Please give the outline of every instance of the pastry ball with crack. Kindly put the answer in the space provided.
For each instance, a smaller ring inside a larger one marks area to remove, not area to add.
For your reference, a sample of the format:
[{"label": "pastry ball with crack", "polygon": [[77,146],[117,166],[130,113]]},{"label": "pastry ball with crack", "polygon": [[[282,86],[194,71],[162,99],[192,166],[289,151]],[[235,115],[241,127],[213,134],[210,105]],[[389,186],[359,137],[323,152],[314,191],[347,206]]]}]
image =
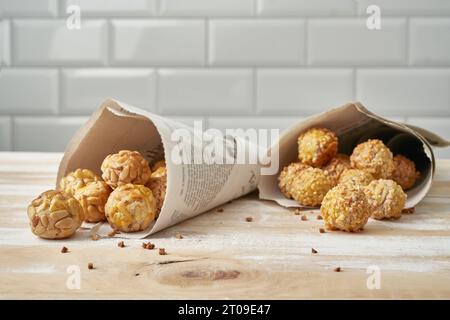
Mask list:
[{"label": "pastry ball with crack", "polygon": [[342,154],[337,154],[336,156],[332,158],[330,162],[325,166],[322,168],[332,181],[333,185],[334,186],[338,184],[341,174],[346,170],[351,168],[349,157],[348,155]]},{"label": "pastry ball with crack", "polygon": [[368,185],[372,180],[373,182],[374,178],[371,174],[364,170],[354,169],[346,169],[341,175],[339,179],[339,184],[343,184],[348,183],[355,184],[363,186]]},{"label": "pastry ball with crack", "polygon": [[154,165],[152,169],[152,173],[149,181],[147,185],[151,190],[156,201],[157,215],[158,216],[160,212],[163,205],[166,193],[167,183],[167,169],[166,165],[164,161],[159,161]]},{"label": "pastry ball with crack", "polygon": [[84,187],[88,184],[92,182],[103,181],[100,177],[90,170],[88,169],[78,169],[68,174],[60,180],[59,189],[65,193],[72,196],[76,193],[77,190]]},{"label": "pastry ball with crack", "polygon": [[33,233],[41,238],[50,239],[60,239],[72,236],[81,225],[84,218],[83,210],[79,202],[73,197],[66,194],[61,191],[49,190],[44,192],[31,202],[27,211],[30,222],[30,226]]},{"label": "pastry ball with crack", "polygon": [[83,187],[76,190],[74,196],[80,203],[84,211],[84,217],[85,221],[90,222],[97,222],[102,221],[106,219],[105,214],[105,205],[111,192],[111,188],[103,181],[96,181],[89,183]]},{"label": "pastry ball with crack", "polygon": [[350,157],[351,164],[353,168],[364,170],[372,174],[375,179],[386,179],[390,178],[394,169],[394,164],[392,152],[384,144],[381,140],[375,139],[369,139],[368,141],[359,144],[355,147],[351,156]]},{"label": "pastry ball with crack", "polygon": [[357,232],[363,229],[369,218],[371,213],[371,208],[368,202],[365,194],[361,186],[350,184],[339,184],[330,190],[323,199],[321,209],[321,214],[326,228],[332,230],[340,230],[350,232]]},{"label": "pastry ball with crack", "polygon": [[416,171],[415,163],[406,157],[402,155],[398,154],[399,155],[394,156],[394,170],[392,174],[392,180],[396,181],[403,189],[403,190],[407,190],[413,187],[420,174],[418,171]]},{"label": "pastry ball with crack", "polygon": [[385,219],[397,219],[401,217],[403,208],[404,208],[406,200],[406,195],[399,184],[392,180],[379,179],[373,181],[367,186],[364,189],[365,194],[372,209],[372,213],[371,217],[378,220]]},{"label": "pastry ball with crack", "polygon": [[299,162],[295,162],[295,163],[288,164],[290,165],[284,167],[282,171],[280,173],[278,179],[278,185],[282,193],[288,198],[292,198],[292,196],[288,191],[290,188],[292,182],[302,170],[309,168],[312,168],[309,166]]},{"label": "pastry ball with crack", "polygon": [[156,217],[156,201],[150,189],[142,185],[126,184],[118,187],[113,191],[109,197],[105,207],[106,218],[113,229],[125,232],[133,232],[145,230]]},{"label": "pastry ball with crack", "polygon": [[106,183],[114,189],[118,186],[130,183],[135,184],[145,185],[148,181],[151,175],[151,171],[147,160],[137,151],[122,150],[115,154],[108,155],[104,160],[101,166],[102,173],[102,177]]},{"label": "pastry ball with crack", "polygon": [[323,128],[312,128],[301,134],[298,138],[298,156],[300,161],[305,164],[315,167],[320,167],[326,164],[336,155],[338,147],[338,139],[333,131]]},{"label": "pastry ball with crack", "polygon": [[300,172],[292,181],[286,191],[292,196],[292,198],[301,204],[307,206],[319,206],[321,203],[323,198],[330,189],[332,187],[332,183],[329,177],[325,174],[323,170],[316,168],[306,168]]}]

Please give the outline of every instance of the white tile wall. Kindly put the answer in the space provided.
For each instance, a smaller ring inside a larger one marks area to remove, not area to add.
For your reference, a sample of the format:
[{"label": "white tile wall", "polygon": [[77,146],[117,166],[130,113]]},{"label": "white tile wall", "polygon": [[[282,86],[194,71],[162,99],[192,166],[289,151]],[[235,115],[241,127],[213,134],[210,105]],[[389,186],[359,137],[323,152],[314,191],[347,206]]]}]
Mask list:
[{"label": "white tile wall", "polygon": [[[0,150],[62,150],[72,134],[104,99],[112,97],[189,124],[198,118],[204,120],[204,127],[231,128],[267,127],[283,129],[296,120],[352,100],[359,100],[372,110],[393,119],[410,121],[450,137],[450,0],[127,0],[0,0]],[[381,30],[369,31],[366,26],[366,7],[375,4],[381,9]],[[79,6],[81,10],[81,30],[68,30],[66,24],[68,4]],[[438,155],[450,157],[449,151],[439,151]]]}]

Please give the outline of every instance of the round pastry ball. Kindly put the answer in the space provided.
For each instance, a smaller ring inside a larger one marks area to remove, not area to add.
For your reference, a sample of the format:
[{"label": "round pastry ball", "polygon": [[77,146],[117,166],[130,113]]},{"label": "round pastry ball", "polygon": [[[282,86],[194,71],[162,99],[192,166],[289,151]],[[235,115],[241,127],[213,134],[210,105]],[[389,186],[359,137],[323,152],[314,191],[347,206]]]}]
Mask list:
[{"label": "round pastry ball", "polygon": [[369,203],[372,209],[372,213],[371,217],[378,220],[385,219],[397,219],[401,217],[403,208],[404,208],[406,200],[406,195],[399,184],[392,180],[379,179],[372,181],[369,185],[365,187],[364,191],[367,197]]},{"label": "round pastry ball", "polygon": [[341,174],[346,170],[351,168],[349,156],[344,154],[337,154],[336,156],[332,158],[330,162],[325,166],[322,168],[332,181],[333,185],[334,186],[338,184]]},{"label": "round pastry ball", "polygon": [[118,187],[112,192],[106,204],[105,208],[106,218],[113,229],[125,232],[133,232],[145,230],[156,217],[156,201],[150,189],[142,185],[126,184]]},{"label": "round pastry ball", "polygon": [[100,177],[90,170],[88,169],[78,169],[70,173],[64,177],[60,181],[60,190],[69,195],[73,196],[77,190],[84,187],[88,184],[92,182],[103,181]]},{"label": "round pastry ball", "polygon": [[333,131],[323,128],[312,128],[301,134],[298,138],[298,156],[300,161],[305,164],[315,167],[320,167],[326,164],[336,155],[338,147],[338,139]]},{"label": "round pastry ball", "polygon": [[147,186],[149,187],[156,201],[157,217],[160,212],[163,205],[166,193],[167,183],[167,169],[165,163],[159,163],[159,166],[154,168]]},{"label": "round pastry ball", "polygon": [[322,201],[321,214],[326,228],[332,230],[340,230],[350,232],[356,232],[361,231],[369,219],[371,212],[371,208],[364,193],[362,188],[360,186],[351,184],[339,184],[328,192]]},{"label": "round pastry ball", "polygon": [[332,186],[332,183],[329,177],[325,174],[323,170],[316,168],[308,168],[299,172],[299,173],[292,181],[287,191],[292,197],[295,200],[301,204],[307,206],[319,206],[327,192],[329,191]]},{"label": "round pastry ball", "polygon": [[84,220],[88,222],[97,222],[102,221],[106,219],[105,214],[105,205],[111,192],[110,187],[103,181],[96,181],[87,184],[87,185],[81,188],[77,189],[74,196],[80,203],[84,211]]},{"label": "round pastry ball", "polygon": [[292,198],[292,196],[288,191],[294,178],[296,178],[301,171],[308,168],[312,168],[309,166],[299,162],[295,162],[295,163],[288,164],[290,165],[284,167],[282,171],[280,173],[278,179],[278,184],[281,191],[287,198]]},{"label": "round pastry ball", "polygon": [[394,156],[394,170],[392,174],[392,179],[396,182],[405,190],[411,189],[415,184],[416,181],[421,174],[416,170],[415,163],[406,157],[401,154]]},{"label": "round pastry ball", "polygon": [[351,164],[353,168],[364,170],[372,174],[375,179],[385,179],[390,178],[394,169],[394,165],[393,156],[390,150],[384,144],[381,140],[375,139],[371,139],[356,146],[350,158]]},{"label": "round pastry ball", "polygon": [[374,178],[371,174],[366,171],[357,169],[346,169],[341,175],[339,179],[339,184],[351,183],[352,184],[363,186],[368,185],[372,180],[373,182]]},{"label": "round pastry ball", "polygon": [[134,184],[145,185],[148,181],[151,175],[151,171],[147,160],[137,151],[122,150],[115,154],[108,155],[104,160],[101,166],[102,176],[105,182],[114,189],[118,186],[130,183]]},{"label": "round pastry ball", "polygon": [[74,198],[60,191],[54,190],[49,190],[44,192],[31,202],[27,211],[30,222],[30,226],[33,234],[46,239],[60,239],[72,236],[81,225],[84,218],[83,210],[79,202]]}]

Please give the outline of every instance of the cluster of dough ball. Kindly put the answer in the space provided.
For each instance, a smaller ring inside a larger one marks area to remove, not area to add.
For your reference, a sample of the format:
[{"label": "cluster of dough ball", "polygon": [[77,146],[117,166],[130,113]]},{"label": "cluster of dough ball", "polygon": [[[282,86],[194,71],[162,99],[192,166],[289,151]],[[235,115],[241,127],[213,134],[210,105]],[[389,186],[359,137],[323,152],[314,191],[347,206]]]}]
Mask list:
[{"label": "cluster of dough ball", "polygon": [[61,179],[58,190],[50,190],[43,193],[31,203],[28,209],[30,224],[33,233],[43,238],[54,239],[69,237],[81,226],[82,221],[91,222],[98,222],[106,220],[116,230],[124,232],[134,232],[144,230],[149,227],[152,221],[156,219],[162,207],[165,197],[167,181],[167,171],[165,161],[160,161],[155,164],[152,171],[146,159],[137,151],[122,150],[115,154],[108,155],[101,164],[102,177],[87,169],[78,169],[70,173]]},{"label": "cluster of dough ball", "polygon": [[298,162],[291,163],[282,169],[278,178],[279,186],[282,193],[288,198],[296,200],[299,204],[307,206],[320,206],[325,226],[330,229],[335,229],[352,232],[362,230],[369,217],[376,219],[396,219],[400,217],[406,201],[405,191],[413,187],[419,175],[415,167],[414,162],[402,155],[393,156],[392,151],[379,139],[370,139],[357,145],[350,156],[338,153],[339,142],[335,133],[325,128],[312,128],[302,133],[298,138]]}]

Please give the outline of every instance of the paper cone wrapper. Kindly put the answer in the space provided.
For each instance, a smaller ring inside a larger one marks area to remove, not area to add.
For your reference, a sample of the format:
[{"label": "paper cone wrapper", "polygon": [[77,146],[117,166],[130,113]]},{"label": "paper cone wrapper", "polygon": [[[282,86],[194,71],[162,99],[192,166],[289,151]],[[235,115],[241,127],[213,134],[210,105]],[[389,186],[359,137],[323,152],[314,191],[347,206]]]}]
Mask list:
[{"label": "paper cone wrapper", "polygon": [[[188,219],[250,192],[256,188],[259,181],[260,172],[258,164],[218,164],[200,163],[196,164],[184,163],[180,164],[173,160],[172,155],[180,150],[180,146],[192,151],[193,156],[203,155],[205,142],[201,140],[203,136],[195,135],[193,128],[143,110],[125,104],[115,100],[109,99],[103,103],[87,122],[74,136],[68,145],[60,165],[56,182],[58,187],[60,179],[69,173],[79,168],[89,169],[101,176],[100,167],[105,157],[121,150],[135,150],[140,152],[151,164],[158,160],[165,158],[167,165],[167,186],[164,204],[157,220],[146,230],[134,233],[120,233],[116,237],[129,238],[143,238],[156,232]],[[101,236],[109,234],[113,229],[105,222],[95,225],[94,231]],[[192,140],[177,139],[179,131],[184,132],[192,132]],[[220,143],[223,137],[218,134],[214,139],[210,139],[209,144]],[[93,227],[92,223],[83,226]]]},{"label": "paper cone wrapper", "polygon": [[298,162],[298,154],[297,139],[300,134],[309,128],[318,127],[325,127],[335,132],[339,139],[339,152],[350,155],[354,147],[358,144],[372,138],[380,139],[389,147],[394,154],[402,154],[415,162],[416,168],[420,173],[420,177],[413,188],[407,191],[406,208],[412,208],[424,198],[431,186],[435,170],[435,160],[431,146],[448,146],[450,142],[426,130],[385,119],[369,111],[360,102],[354,102],[308,118],[293,125],[282,133],[278,142],[271,147],[270,152],[273,153],[279,151],[279,169],[276,175],[263,175],[258,186],[260,199],[272,200],[285,207],[304,207],[297,202],[286,198],[281,192],[278,186],[278,176],[283,167],[293,162]]}]

